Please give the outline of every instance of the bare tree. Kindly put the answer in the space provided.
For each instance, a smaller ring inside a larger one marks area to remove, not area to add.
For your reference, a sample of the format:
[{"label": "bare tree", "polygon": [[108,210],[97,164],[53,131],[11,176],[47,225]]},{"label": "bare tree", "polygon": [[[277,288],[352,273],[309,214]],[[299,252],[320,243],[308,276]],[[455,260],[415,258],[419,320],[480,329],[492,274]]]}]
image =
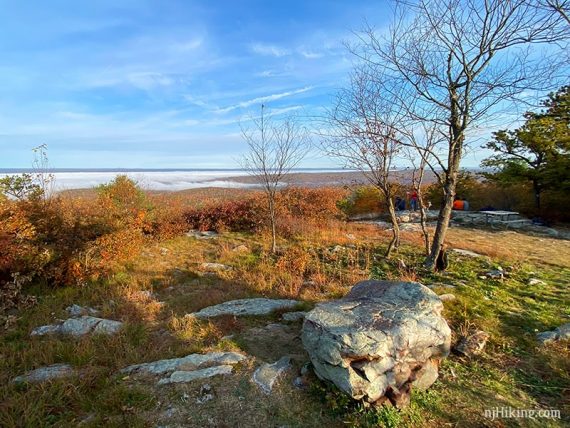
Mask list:
[{"label": "bare tree", "polygon": [[265,114],[265,105],[262,105],[260,117],[251,119],[253,126],[249,128],[242,125],[242,135],[250,151],[242,158],[242,166],[249,173],[257,178],[263,189],[267,198],[268,215],[271,232],[271,250],[274,254],[277,248],[276,217],[276,197],[279,187],[282,183],[284,178],[303,158],[307,154],[310,144],[309,134],[306,128],[302,126],[298,118],[291,116],[279,122],[273,120],[271,114]]},{"label": "bare tree", "polygon": [[570,1],[566,0],[538,0],[539,7],[543,7],[548,9],[553,10],[560,14],[567,23],[570,24]]},{"label": "bare tree", "polygon": [[425,201],[423,191],[424,182],[426,170],[430,170],[438,182],[441,184],[442,178],[438,170],[432,167],[434,162],[430,160],[442,138],[437,132],[437,127],[431,126],[424,122],[419,130],[413,130],[408,132],[404,131],[407,138],[403,138],[399,141],[405,146],[406,157],[412,166],[411,186],[417,197],[418,208],[420,213],[420,221],[426,255],[429,256],[431,249],[431,242],[429,230],[427,225],[428,215],[428,211],[431,206],[431,202]]},{"label": "bare tree", "polygon": [[[360,41],[350,49],[362,63],[375,70],[379,95],[398,106],[405,114],[406,127],[415,127],[421,123],[428,123],[436,127],[439,134],[445,138],[443,145],[430,149],[433,153],[429,160],[440,171],[443,196],[430,253],[426,260],[426,266],[433,267],[444,242],[451,214],[460,164],[466,146],[469,131],[484,123],[493,115],[524,100],[530,92],[546,91],[559,85],[556,76],[561,74],[565,80],[568,75],[559,68],[568,64],[555,64],[557,60],[566,56],[558,56],[556,51],[569,36],[569,27],[558,10],[537,7],[534,0],[416,0],[397,2],[395,22],[384,37],[369,26],[359,35]],[[540,53],[535,48],[540,44],[549,46]]]},{"label": "bare tree", "polygon": [[329,112],[327,118],[328,127],[325,133],[325,151],[331,156],[343,159],[347,167],[361,171],[372,186],[378,189],[383,198],[392,226],[393,235],[386,251],[386,257],[390,256],[393,250],[399,246],[400,238],[400,231],[395,211],[394,198],[394,184],[390,178],[390,172],[393,168],[401,145],[398,140],[399,133],[395,126],[399,112],[393,110],[393,104],[385,102],[385,98],[377,92],[381,89],[371,77],[367,66],[363,65],[353,71],[349,87],[338,92],[334,106]]}]

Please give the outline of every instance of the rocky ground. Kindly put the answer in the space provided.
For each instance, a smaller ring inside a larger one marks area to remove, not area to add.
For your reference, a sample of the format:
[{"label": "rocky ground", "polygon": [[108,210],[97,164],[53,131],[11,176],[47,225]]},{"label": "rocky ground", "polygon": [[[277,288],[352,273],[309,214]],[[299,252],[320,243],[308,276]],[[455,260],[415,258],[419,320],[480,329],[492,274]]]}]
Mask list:
[{"label": "rocky ground", "polygon": [[[447,273],[435,274],[416,269],[422,258],[417,231],[404,232],[407,243],[390,263],[383,260],[384,232],[372,225],[349,224],[345,230],[283,241],[278,257],[267,256],[264,237],[238,234],[192,234],[143,248],[140,257],[109,280],[83,288],[53,289],[38,287],[29,291],[40,299],[36,306],[4,316],[0,340],[0,426],[201,426],[226,427],[272,426],[276,427],[367,426],[564,426],[570,423],[570,355],[566,325],[570,320],[570,244],[565,240],[519,233],[454,227],[450,233],[450,245],[461,251],[450,252],[451,268]],[[315,377],[300,336],[304,315],[319,303],[344,296],[356,281],[368,278],[418,280],[442,297],[443,316],[451,328],[452,354],[441,362],[438,381],[426,392],[412,391],[410,406],[400,411],[392,407],[368,408],[352,403],[342,392]],[[504,406],[529,409],[546,408],[561,410],[561,419],[525,420],[491,420],[484,417],[484,410]]]}]

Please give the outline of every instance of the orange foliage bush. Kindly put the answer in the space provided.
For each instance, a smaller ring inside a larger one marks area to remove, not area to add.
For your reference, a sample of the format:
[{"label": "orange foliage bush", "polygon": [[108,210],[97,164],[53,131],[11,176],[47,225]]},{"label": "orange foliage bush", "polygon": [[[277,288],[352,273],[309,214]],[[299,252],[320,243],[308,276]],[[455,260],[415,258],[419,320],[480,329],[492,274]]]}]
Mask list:
[{"label": "orange foliage bush", "polygon": [[[278,227],[280,234],[290,235],[296,233],[300,224],[305,226],[329,220],[342,218],[343,214],[337,206],[338,200],[345,196],[346,191],[336,188],[300,188],[290,187],[279,192],[276,199],[277,207]],[[258,231],[267,228],[267,202],[262,192],[254,192],[240,200],[228,200],[211,202],[203,206],[188,210],[186,214],[186,219],[190,227],[202,230],[226,230],[242,232],[247,231]]]},{"label": "orange foliage bush", "polygon": [[81,284],[90,279],[98,279],[112,272],[117,266],[137,253],[145,237],[152,228],[152,207],[141,190],[131,181],[125,177],[119,177],[112,182],[99,188],[97,199],[77,199],[56,197],[45,200],[34,198],[17,201],[2,199],[0,206],[0,279],[5,285],[15,272],[55,285]]}]

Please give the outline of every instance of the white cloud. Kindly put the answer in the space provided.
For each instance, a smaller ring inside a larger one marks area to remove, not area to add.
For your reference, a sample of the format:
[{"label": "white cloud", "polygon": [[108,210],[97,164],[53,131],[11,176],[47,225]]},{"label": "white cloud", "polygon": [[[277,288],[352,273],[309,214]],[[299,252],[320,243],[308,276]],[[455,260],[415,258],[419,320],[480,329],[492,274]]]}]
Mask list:
[{"label": "white cloud", "polygon": [[291,52],[287,49],[279,47],[275,45],[268,44],[262,43],[254,43],[250,45],[250,49],[255,53],[261,55],[268,56],[281,57],[285,56],[290,55]]},{"label": "white cloud", "polygon": [[314,59],[321,58],[325,55],[322,53],[313,51],[302,47],[298,49],[299,54],[308,59]]},{"label": "white cloud", "polygon": [[244,101],[232,106],[216,110],[217,113],[226,113],[234,110],[240,108],[245,108],[255,104],[259,104],[278,100],[283,98],[292,96],[303,93],[309,91],[314,88],[311,86],[306,87],[302,88],[296,90],[283,92],[255,98]]}]

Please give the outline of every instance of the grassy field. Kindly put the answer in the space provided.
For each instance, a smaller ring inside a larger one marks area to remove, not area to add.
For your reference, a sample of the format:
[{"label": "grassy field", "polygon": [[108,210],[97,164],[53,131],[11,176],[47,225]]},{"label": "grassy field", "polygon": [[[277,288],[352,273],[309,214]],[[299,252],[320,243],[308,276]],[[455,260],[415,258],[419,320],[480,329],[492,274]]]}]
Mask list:
[{"label": "grassy field", "polygon": [[[570,353],[567,341],[539,348],[534,335],[570,321],[570,242],[518,233],[455,228],[450,231],[449,246],[473,250],[488,256],[479,258],[452,255],[450,271],[438,275],[420,269],[422,256],[417,234],[406,233],[403,246],[391,262],[382,259],[387,237],[372,225],[339,223],[304,233],[301,238],[280,241],[280,255],[269,256],[266,236],[225,232],[212,241],[185,237],[146,244],[139,256],[109,279],[75,288],[32,287],[29,292],[39,297],[37,306],[18,312],[0,332],[0,427],[41,426],[114,426],[319,427],[352,426],[421,427],[444,426],[568,426],[570,422]],[[358,280],[369,278],[416,280],[431,286],[439,294],[452,292],[458,299],[445,303],[444,315],[452,328],[455,340],[462,334],[482,328],[492,335],[483,354],[470,360],[452,354],[442,365],[440,378],[428,392],[413,394],[411,406],[402,411],[386,408],[375,410],[362,408],[314,377],[309,388],[300,390],[291,384],[307,358],[299,338],[301,322],[288,323],[274,331],[264,326],[280,321],[280,313],[267,317],[223,317],[209,321],[198,321],[186,315],[206,306],[237,298],[259,296],[297,298],[308,308],[320,301],[340,297]],[[157,387],[156,379],[124,376],[117,372],[126,365],[213,350],[238,350],[251,357],[229,376],[209,379],[215,398],[205,403],[197,403],[202,382]],[[64,308],[73,303],[99,308],[103,317],[124,321],[127,326],[116,336],[94,336],[77,339],[28,336],[32,328],[66,318]],[[250,380],[252,372],[262,362],[272,362],[284,355],[292,355],[294,369],[281,379],[271,396],[263,395]],[[75,378],[34,385],[14,385],[10,379],[28,370],[55,363],[69,363],[81,373]],[[506,406],[525,409],[551,408],[561,410],[562,420],[486,419],[483,410]],[[482,272],[500,265],[510,275],[502,280],[479,279]],[[225,263],[234,269],[212,275],[201,269],[201,262]],[[541,278],[547,285],[527,285],[530,278]],[[402,259],[409,268],[401,269],[397,259]],[[233,251],[242,244],[247,250]]]}]

